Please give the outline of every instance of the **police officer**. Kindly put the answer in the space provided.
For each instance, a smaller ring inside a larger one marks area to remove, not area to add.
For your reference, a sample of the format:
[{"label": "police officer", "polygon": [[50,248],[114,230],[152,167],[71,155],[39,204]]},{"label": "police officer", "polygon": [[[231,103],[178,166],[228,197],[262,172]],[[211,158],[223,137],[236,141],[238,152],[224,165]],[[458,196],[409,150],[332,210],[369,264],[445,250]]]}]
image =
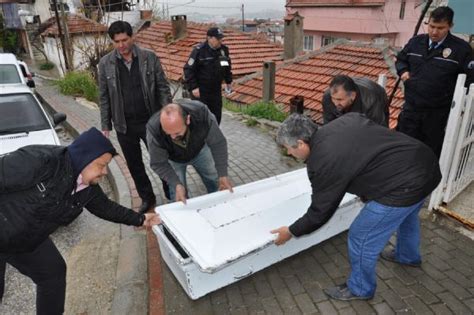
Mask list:
[{"label": "police officer", "polygon": [[474,79],[474,66],[472,49],[468,43],[450,33],[453,22],[454,11],[448,7],[438,7],[431,13],[428,23],[428,34],[419,35],[412,38],[398,55],[396,63],[397,72],[404,83],[405,89],[405,103],[398,120],[398,130],[419,140],[430,146],[439,158],[441,152],[448,116],[458,74],[467,73],[467,87]]},{"label": "police officer", "polygon": [[187,62],[184,66],[184,75],[185,85],[191,94],[191,98],[199,100],[208,106],[210,110],[215,116],[218,123],[220,124],[222,112],[222,99],[221,84],[224,79],[227,85],[226,91],[230,92],[232,80],[231,63],[228,47],[222,44],[222,39],[224,35],[221,29],[216,27],[211,27],[207,32],[207,41],[199,44],[193,49]]}]

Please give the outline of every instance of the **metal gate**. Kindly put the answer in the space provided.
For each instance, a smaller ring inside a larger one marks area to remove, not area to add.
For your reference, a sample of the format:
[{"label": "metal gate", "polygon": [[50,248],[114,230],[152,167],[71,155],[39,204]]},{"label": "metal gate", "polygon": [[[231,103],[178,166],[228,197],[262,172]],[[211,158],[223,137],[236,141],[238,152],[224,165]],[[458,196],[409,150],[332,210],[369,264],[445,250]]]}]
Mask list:
[{"label": "metal gate", "polygon": [[441,171],[443,176],[439,185],[433,192],[430,200],[429,209],[438,209],[442,203],[449,203],[474,180],[474,84],[470,84],[469,91],[464,87],[466,78],[466,74],[459,74],[457,81],[451,109],[448,121],[446,128],[446,132],[440,160]]}]

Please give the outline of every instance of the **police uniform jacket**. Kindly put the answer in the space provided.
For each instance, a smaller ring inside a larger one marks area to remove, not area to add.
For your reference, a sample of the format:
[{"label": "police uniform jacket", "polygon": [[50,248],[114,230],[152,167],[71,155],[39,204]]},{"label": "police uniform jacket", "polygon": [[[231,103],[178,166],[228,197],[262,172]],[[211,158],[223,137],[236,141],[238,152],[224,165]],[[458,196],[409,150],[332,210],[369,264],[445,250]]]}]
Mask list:
[{"label": "police uniform jacket", "polygon": [[200,88],[201,93],[208,91],[220,91],[223,79],[228,84],[232,83],[231,61],[229,55],[229,50],[227,46],[223,45],[220,48],[216,49],[211,48],[207,41],[196,46],[193,50],[187,62],[184,67],[184,77],[186,88],[191,91],[197,88]]},{"label": "police uniform jacket", "polygon": [[429,42],[429,36],[426,34],[416,36],[412,38],[397,56],[396,67],[399,76],[408,71],[411,78],[405,81],[405,98],[407,105],[415,109],[449,109],[453,95],[458,74],[463,73],[467,74],[466,86],[474,81],[474,72],[473,51],[469,44],[463,40],[449,33],[444,41],[436,48],[428,52]]}]

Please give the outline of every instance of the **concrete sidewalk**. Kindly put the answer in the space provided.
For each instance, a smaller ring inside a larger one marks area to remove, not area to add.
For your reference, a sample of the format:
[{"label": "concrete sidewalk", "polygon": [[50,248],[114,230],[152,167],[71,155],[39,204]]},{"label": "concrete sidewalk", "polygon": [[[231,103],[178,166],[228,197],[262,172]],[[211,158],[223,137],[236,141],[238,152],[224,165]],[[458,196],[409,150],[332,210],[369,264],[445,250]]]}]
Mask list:
[{"label": "concrete sidewalk", "polygon": [[[139,294],[149,292],[149,314],[312,314],[387,314],[402,313],[425,314],[474,314],[474,242],[458,232],[427,219],[422,219],[422,244],[423,264],[421,268],[404,267],[381,260],[377,266],[378,288],[374,299],[367,301],[340,302],[328,299],[321,289],[344,282],[349,272],[349,265],[346,246],[347,232],[335,237],[321,244],[285,260],[232,285],[225,287],[194,302],[188,298],[160,257],[156,239],[149,230],[146,243],[143,232],[130,231],[122,234],[123,240],[134,239],[123,245],[121,252],[122,256],[143,255],[148,261],[148,289],[141,286],[138,291],[132,286],[124,286],[131,283],[142,285],[144,270],[138,266],[131,266],[131,261],[124,261],[125,267],[118,266],[129,273],[134,267],[138,268],[136,279],[132,281],[117,278],[125,285],[117,289],[116,299],[120,301],[114,310],[121,314],[146,314],[146,309],[131,310],[129,303],[136,305],[144,301]],[[228,140],[230,165],[229,175],[236,186],[292,170],[303,166],[281,155],[271,136],[256,127],[250,128],[233,115],[226,113],[223,117],[222,128]],[[80,132],[92,126],[98,126],[99,112],[78,104],[73,98],[62,96],[53,86],[39,86],[37,91],[55,110],[67,113],[70,127]],[[124,179],[119,186],[124,198],[128,191],[131,195],[130,202],[136,208],[140,203],[123,160],[119,160],[113,173]],[[188,179],[191,194],[195,196],[205,192],[204,187],[194,172],[190,172]],[[148,167],[148,171],[160,204],[163,200],[160,180]],[[148,155],[144,149],[144,160],[148,163]]]}]

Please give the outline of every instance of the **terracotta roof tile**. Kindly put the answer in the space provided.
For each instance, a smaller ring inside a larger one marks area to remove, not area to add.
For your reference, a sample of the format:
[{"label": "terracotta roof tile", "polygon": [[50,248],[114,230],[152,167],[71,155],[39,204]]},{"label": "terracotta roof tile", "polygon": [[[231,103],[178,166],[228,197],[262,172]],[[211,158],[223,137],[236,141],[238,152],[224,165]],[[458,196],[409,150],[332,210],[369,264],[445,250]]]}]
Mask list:
[{"label": "terracotta roof tile", "polygon": [[[105,33],[107,30],[107,26],[87,18],[83,16],[72,14],[67,14],[67,22],[68,30],[69,34],[80,34],[101,33]],[[55,17],[51,17],[42,24],[47,24],[51,25],[41,34],[44,36],[54,36],[59,35],[58,28],[56,22]]]},{"label": "terracotta roof tile", "polygon": [[[206,24],[188,23],[187,28],[188,35],[184,38],[180,39],[176,41],[172,41],[171,32],[171,23],[166,21],[154,23],[149,27],[139,32],[136,36],[136,42],[142,47],[146,47],[152,49],[159,56],[165,71],[168,78],[174,81],[179,81],[182,76],[183,66],[187,61],[194,46],[205,40],[207,29],[211,26]],[[278,64],[282,62],[283,48],[278,45],[262,41],[254,38],[249,34],[230,29],[224,29],[225,36],[223,43],[229,47],[230,55],[232,62],[232,70],[234,77],[241,77],[261,70],[263,61],[273,60]]]},{"label": "terracotta roof tile", "polygon": [[[297,94],[305,97],[305,107],[307,114],[321,124],[322,120],[322,97],[334,75],[339,74],[345,74],[351,76],[363,76],[376,81],[379,74],[386,74],[387,78],[386,91],[390,94],[397,78],[390,71],[390,67],[385,61],[382,50],[376,48],[344,44],[336,46],[325,51],[311,53],[305,57],[291,61],[277,68],[275,82],[275,102],[284,104],[285,111],[289,111],[289,99]],[[262,78],[261,74],[235,84],[235,92],[228,96],[230,100],[246,104],[250,104],[261,99]],[[390,127],[394,128],[403,103],[403,92],[399,86],[390,107]]]}]

